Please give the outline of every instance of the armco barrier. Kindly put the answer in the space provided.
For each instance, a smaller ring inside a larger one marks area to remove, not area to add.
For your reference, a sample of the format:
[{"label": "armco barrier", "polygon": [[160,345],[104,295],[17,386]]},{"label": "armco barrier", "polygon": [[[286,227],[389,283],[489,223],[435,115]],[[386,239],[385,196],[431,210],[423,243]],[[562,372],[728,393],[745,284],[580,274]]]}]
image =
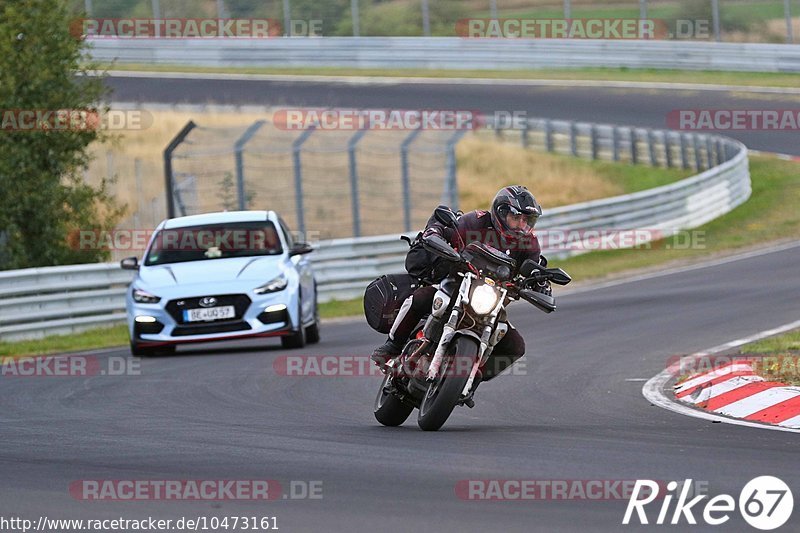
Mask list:
[{"label": "armco barrier", "polygon": [[771,72],[800,72],[800,45],[679,41],[524,39],[474,39],[454,37],[338,37],[308,38],[294,38],[253,39],[88,39],[93,46],[92,57],[98,61],[148,65],[190,65],[206,67],[334,67],[356,68],[485,70],[539,68],[628,68]]},{"label": "armco barrier", "polygon": [[[679,166],[698,169],[699,174],[668,185],[636,193],[548,209],[537,227],[541,230],[627,230],[641,228],[667,234],[699,226],[731,210],[748,199],[751,189],[747,150],[741,143],[724,137],[571,122],[531,119],[523,130],[503,131],[504,136],[516,135],[525,146],[541,147],[550,151],[598,159],[640,162],[657,166]],[[92,264],[0,272],[0,340],[32,338],[122,322],[125,318],[124,295],[133,275],[116,264]],[[320,301],[358,297],[368,282],[382,274],[402,271],[407,244],[393,235],[340,239],[321,242],[311,256],[320,292]],[[566,256],[567,252],[547,253],[551,259]]]}]

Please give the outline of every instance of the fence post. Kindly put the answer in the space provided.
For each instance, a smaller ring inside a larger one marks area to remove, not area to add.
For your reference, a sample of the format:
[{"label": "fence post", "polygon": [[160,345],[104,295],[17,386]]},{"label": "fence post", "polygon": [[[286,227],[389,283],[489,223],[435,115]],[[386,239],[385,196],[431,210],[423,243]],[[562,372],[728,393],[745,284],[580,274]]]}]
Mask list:
[{"label": "fence post", "polygon": [[793,33],[791,11],[791,0],[784,0],[784,12],[786,20],[786,25],[787,33],[786,42],[792,45],[793,41]]},{"label": "fence post", "polygon": [[[465,130],[457,130],[447,143],[447,177],[446,184],[447,190],[444,196],[449,196],[448,201],[450,207],[457,212],[459,203],[457,180],[457,163],[455,151],[455,147],[466,132]],[[526,130],[527,128],[527,120],[526,122]]]},{"label": "fence post", "polygon": [[671,143],[670,132],[665,130],[663,133],[664,137],[665,160],[667,168],[673,168],[673,161],[671,149]]},{"label": "fence post", "polygon": [[592,124],[590,128],[590,136],[592,159],[594,160],[598,160],[598,149],[597,134],[596,125]]},{"label": "fence post", "polygon": [[351,0],[351,13],[353,29],[353,36],[358,37],[360,34],[359,3],[359,0]]},{"label": "fence post", "polygon": [[238,205],[240,210],[246,210],[246,194],[245,187],[244,166],[243,157],[245,145],[266,122],[263,120],[258,120],[250,126],[245,131],[236,141],[234,145],[238,195]]},{"label": "fence post", "polygon": [[700,144],[699,135],[695,133],[696,134],[692,134],[693,138],[693,144],[695,159],[695,166],[697,171],[700,171],[702,168],[702,159],[700,151]]},{"label": "fence post", "polygon": [[707,164],[707,168],[711,168],[714,166],[713,149],[713,142],[710,135],[706,135],[706,148]]},{"label": "fence post", "polygon": [[563,0],[563,7],[564,19],[570,19],[571,17],[571,0]]},{"label": "fence post", "polygon": [[167,218],[174,218],[175,214],[173,191],[173,187],[174,181],[172,163],[172,155],[174,151],[185,139],[188,135],[196,126],[194,122],[190,120],[167,146],[163,152],[164,163],[167,211]]},{"label": "fence post", "polygon": [[299,136],[292,144],[294,168],[295,180],[295,199],[298,225],[300,233],[304,235],[306,231],[305,224],[305,218],[303,196],[302,171],[301,162],[301,150],[302,146],[315,130],[315,126],[312,125]]},{"label": "fence post", "polygon": [[421,132],[421,128],[417,128],[410,133],[402,142],[401,147],[401,165],[402,179],[403,197],[404,219],[404,232],[411,232],[411,201],[410,180],[408,164],[408,150],[410,145]]},{"label": "fence post", "polygon": [[528,148],[529,144],[529,130],[530,128],[529,119],[526,118],[524,122],[523,128],[521,132],[521,140],[523,148]]},{"label": "fence post", "polygon": [[638,164],[638,157],[637,136],[636,129],[632,127],[629,129],[630,135],[629,135],[631,158],[631,164]]},{"label": "fence post", "polygon": [[283,8],[284,30],[284,36],[290,36],[291,27],[291,15],[290,0],[283,0]]},{"label": "fence post", "polygon": [[[153,19],[157,20],[161,19],[160,0],[151,0]],[[159,25],[157,23],[154,28],[155,32],[155,37],[160,37]]]},{"label": "fence post", "polygon": [[619,133],[618,128],[615,124],[612,128],[612,141],[613,161],[620,161],[619,138]]},{"label": "fence post", "polygon": [[554,151],[553,137],[553,131],[552,122],[550,119],[546,119],[544,123],[546,149],[549,153]]},{"label": "fence post", "polygon": [[716,42],[721,42],[720,23],[719,0],[711,0],[712,6],[712,11],[713,29]]},{"label": "fence post", "polygon": [[430,24],[429,8],[429,4],[428,0],[421,0],[422,15],[423,33],[424,36],[428,37],[431,35]]},{"label": "fence post", "polygon": [[653,168],[659,166],[657,157],[656,157],[654,137],[654,132],[651,130],[647,130],[647,140],[650,164]]},{"label": "fence post", "polygon": [[114,153],[110,150],[106,152],[107,175],[107,179],[111,181],[114,177]]},{"label": "fence post", "polygon": [[686,147],[686,136],[685,132],[680,134],[681,144],[681,166],[685,169],[689,169],[689,156],[688,151]]},{"label": "fence post", "polygon": [[358,177],[356,153],[355,152],[357,144],[368,131],[367,129],[361,129],[354,134],[348,141],[349,172],[350,176],[351,196],[351,207],[353,222],[353,232],[355,237],[361,237],[360,218],[360,203],[358,184]]},{"label": "fence post", "polygon": [[716,142],[717,165],[721,165],[725,161],[725,157],[722,150],[722,141],[719,139],[717,139]]},{"label": "fence post", "polygon": [[577,124],[574,122],[570,122],[570,149],[571,153],[574,157],[578,157],[577,142]]}]

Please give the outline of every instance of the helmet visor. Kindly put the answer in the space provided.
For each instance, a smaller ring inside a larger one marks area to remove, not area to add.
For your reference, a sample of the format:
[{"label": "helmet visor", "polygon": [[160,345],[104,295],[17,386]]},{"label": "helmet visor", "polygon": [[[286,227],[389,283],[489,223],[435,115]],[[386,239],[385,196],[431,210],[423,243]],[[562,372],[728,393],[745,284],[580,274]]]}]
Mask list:
[{"label": "helmet visor", "polygon": [[513,231],[522,233],[526,233],[533,230],[538,220],[539,216],[535,214],[516,214],[512,211],[506,215],[505,221],[508,228]]}]

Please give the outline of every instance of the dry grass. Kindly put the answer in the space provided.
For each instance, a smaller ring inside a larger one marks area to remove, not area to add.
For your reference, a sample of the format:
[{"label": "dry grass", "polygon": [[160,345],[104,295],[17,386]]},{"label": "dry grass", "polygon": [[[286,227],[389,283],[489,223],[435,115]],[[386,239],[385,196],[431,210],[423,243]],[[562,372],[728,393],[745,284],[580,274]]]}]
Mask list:
[{"label": "dry grass", "polygon": [[[726,42],[751,43],[786,43],[786,22],[785,18],[775,18],[766,20],[759,24],[755,24],[753,28],[748,31],[725,31],[723,40]],[[792,27],[795,43],[800,36],[800,17],[792,17]]]},{"label": "dry grass", "polygon": [[505,185],[520,184],[527,186],[542,204],[550,207],[616,195],[625,192],[619,184],[612,183],[587,165],[565,157],[527,150],[515,144],[503,143],[472,136],[464,139],[457,147],[459,189],[462,209],[466,211],[486,208],[496,192]]}]

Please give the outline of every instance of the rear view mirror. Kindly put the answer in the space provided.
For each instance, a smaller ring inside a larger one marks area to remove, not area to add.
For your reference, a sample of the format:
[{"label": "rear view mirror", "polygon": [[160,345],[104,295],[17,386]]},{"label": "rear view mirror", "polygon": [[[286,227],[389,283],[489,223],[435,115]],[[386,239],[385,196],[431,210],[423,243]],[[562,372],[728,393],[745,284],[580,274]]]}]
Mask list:
[{"label": "rear view mirror", "polygon": [[435,219],[446,227],[451,228],[456,228],[458,223],[456,215],[452,211],[451,209],[445,206],[439,206],[434,210],[434,215]]},{"label": "rear view mirror", "polygon": [[456,261],[460,260],[461,258],[460,254],[454,250],[446,240],[437,235],[432,235],[423,239],[423,247],[428,251],[446,259]]},{"label": "rear view mirror", "polygon": [[524,277],[530,277],[535,270],[539,263],[531,259],[526,259],[522,264],[519,271],[519,274]]},{"label": "rear view mirror", "polygon": [[563,270],[559,268],[549,269],[548,272],[552,276],[551,279],[552,282],[559,285],[566,285],[572,281],[572,278]]}]

